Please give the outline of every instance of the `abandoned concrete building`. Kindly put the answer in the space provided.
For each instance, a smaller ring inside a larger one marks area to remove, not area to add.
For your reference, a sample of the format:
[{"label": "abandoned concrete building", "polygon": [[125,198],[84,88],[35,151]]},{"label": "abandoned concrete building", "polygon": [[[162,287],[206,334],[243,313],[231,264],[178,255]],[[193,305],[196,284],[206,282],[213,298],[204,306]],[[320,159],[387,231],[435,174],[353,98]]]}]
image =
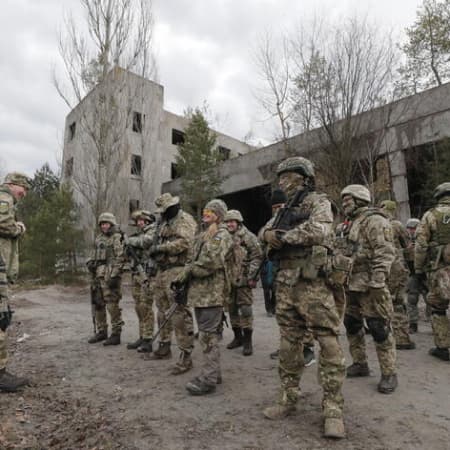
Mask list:
[{"label": "abandoned concrete building", "polygon": [[[154,209],[154,200],[160,195],[162,184],[177,177],[175,159],[177,152],[177,144],[183,141],[184,137],[183,131],[189,122],[186,118],[164,110],[164,87],[161,85],[125,70],[119,68],[112,70],[106,82],[113,95],[115,105],[109,106],[111,117],[116,129],[106,128],[110,136],[109,149],[119,156],[106,169],[102,184],[108,183],[105,203],[110,211],[114,213],[122,227],[128,225],[131,211],[139,208]],[[89,93],[66,117],[64,139],[62,180],[72,187],[75,200],[79,207],[81,226],[87,230],[91,230],[96,220],[92,213],[96,196],[98,159],[98,149],[99,143],[94,135],[101,124],[97,123],[99,115],[97,109],[104,87],[100,84]],[[252,146],[214,130],[217,136],[217,147],[224,160],[233,159],[252,150]]]},{"label": "abandoned concrete building", "polygon": [[[373,137],[379,137],[378,145],[380,150],[376,163],[377,176],[375,182],[377,201],[388,198],[396,200],[399,206],[398,213],[399,219],[405,222],[411,215],[420,217],[428,205],[419,205],[415,194],[425,180],[426,175],[421,171],[431,154],[435,149],[435,144],[444,141],[450,137],[450,83],[411,96],[360,115],[362,134]],[[249,228],[256,232],[270,216],[269,198],[271,187],[275,181],[275,168],[279,161],[294,154],[313,158],[316,151],[320,151],[321,141],[320,136],[321,128],[290,138],[287,143],[279,142],[250,152],[221,164],[221,173],[225,178],[222,188],[223,193],[222,197],[230,207],[240,209]],[[163,183],[162,191],[176,194],[180,192],[180,180],[173,180]],[[450,153],[450,145],[443,150]]]}]

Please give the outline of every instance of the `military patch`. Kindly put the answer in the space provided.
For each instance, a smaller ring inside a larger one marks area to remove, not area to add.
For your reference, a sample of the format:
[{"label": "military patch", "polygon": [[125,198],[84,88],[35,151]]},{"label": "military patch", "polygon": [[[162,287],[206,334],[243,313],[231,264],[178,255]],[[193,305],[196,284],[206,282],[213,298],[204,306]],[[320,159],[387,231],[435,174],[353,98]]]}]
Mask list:
[{"label": "military patch", "polygon": [[384,229],[384,236],[385,240],[389,242],[393,242],[394,238],[393,236],[393,232],[392,228],[388,227],[387,227],[385,228]]},{"label": "military patch", "polygon": [[8,202],[6,201],[0,201],[0,214],[4,214],[8,213],[10,207]]}]

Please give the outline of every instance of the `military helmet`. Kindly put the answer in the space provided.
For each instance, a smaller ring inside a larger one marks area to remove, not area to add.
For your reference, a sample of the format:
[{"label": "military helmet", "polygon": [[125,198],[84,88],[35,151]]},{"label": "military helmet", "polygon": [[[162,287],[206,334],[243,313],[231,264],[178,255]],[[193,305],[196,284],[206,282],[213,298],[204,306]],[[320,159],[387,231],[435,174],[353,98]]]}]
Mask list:
[{"label": "military helmet", "polygon": [[24,187],[24,188],[29,189],[31,188],[31,181],[29,177],[25,174],[18,172],[11,172],[6,175],[4,181],[5,184],[12,184]]},{"label": "military helmet", "polygon": [[437,200],[438,199],[443,195],[448,194],[450,194],[450,182],[444,182],[436,187],[433,193],[433,198]]},{"label": "military helmet", "polygon": [[349,185],[344,188],[341,192],[341,198],[342,198],[347,195],[351,196],[355,199],[361,200],[365,202],[370,203],[371,201],[371,197],[370,192],[365,186],[357,184],[352,184],[354,185]]},{"label": "military helmet", "polygon": [[406,224],[407,229],[408,228],[415,228],[420,224],[420,220],[416,218],[409,218]]},{"label": "military helmet", "polygon": [[389,200],[385,200],[380,203],[380,207],[385,210],[393,213],[395,212],[397,208],[397,204],[395,201]]},{"label": "military helmet", "polygon": [[154,222],[155,221],[155,217],[154,216],[150,211],[144,210],[135,210],[132,214],[131,216],[132,218],[135,222],[139,219],[142,219],[147,221],[150,223]]},{"label": "military helmet", "polygon": [[170,207],[179,204],[179,200],[180,201],[178,196],[173,196],[169,193],[165,193],[156,199],[155,203],[157,207],[156,212],[159,213],[163,213]]},{"label": "military helmet", "polygon": [[208,209],[212,211],[218,216],[222,218],[227,214],[228,208],[226,204],[223,200],[219,199],[212,199],[205,205],[204,209]]},{"label": "military helmet", "polygon": [[101,213],[98,220],[98,225],[99,225],[104,222],[110,223],[112,226],[116,226],[117,224],[116,218],[115,217],[112,213],[108,212],[103,212],[105,213]]},{"label": "military helmet", "polygon": [[277,175],[279,176],[285,172],[294,172],[299,173],[305,177],[314,178],[315,175],[313,163],[309,160],[303,157],[295,156],[297,157],[291,157],[284,160],[278,165],[277,170]]},{"label": "military helmet", "polygon": [[225,214],[224,221],[230,221],[235,220],[236,222],[243,223],[243,218],[240,212],[241,211],[236,210],[232,209],[234,210],[227,210],[229,211]]}]

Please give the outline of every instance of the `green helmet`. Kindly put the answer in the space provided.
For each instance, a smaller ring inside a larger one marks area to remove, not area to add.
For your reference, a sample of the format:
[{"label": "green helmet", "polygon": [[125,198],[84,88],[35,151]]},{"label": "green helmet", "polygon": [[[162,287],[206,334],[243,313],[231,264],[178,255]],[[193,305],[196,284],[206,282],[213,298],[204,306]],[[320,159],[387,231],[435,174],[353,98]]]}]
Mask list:
[{"label": "green helmet", "polygon": [[223,200],[219,199],[212,199],[205,205],[204,209],[209,209],[215,213],[218,216],[222,218],[225,216],[228,210],[226,203]]},{"label": "green helmet", "polygon": [[420,220],[416,218],[409,218],[406,224],[407,229],[408,228],[415,228],[420,224]]},{"label": "green helmet", "polygon": [[380,203],[380,208],[381,208],[389,212],[393,213],[396,211],[397,207],[397,205],[395,201],[389,200],[385,200]]},{"label": "green helmet", "polygon": [[437,200],[438,199],[442,196],[446,194],[450,194],[450,182],[444,182],[436,187],[433,194],[433,198]]},{"label": "green helmet", "polygon": [[116,226],[117,224],[115,216],[111,213],[109,212],[105,212],[99,215],[98,224],[99,225],[104,222],[110,223],[112,226]]},{"label": "green helmet", "polygon": [[153,214],[150,213],[152,212],[145,210],[135,210],[132,214],[131,216],[134,221],[138,221],[136,220],[141,219],[148,221],[150,223],[154,222],[155,220],[155,218]]},{"label": "green helmet", "polygon": [[18,172],[11,172],[6,175],[4,181],[5,184],[12,184],[24,187],[24,188],[29,189],[31,188],[31,181],[29,177],[25,174]]},{"label": "green helmet", "polygon": [[351,196],[355,199],[361,200],[365,202],[370,203],[371,201],[371,197],[370,192],[365,186],[357,184],[352,184],[354,185],[349,185],[344,188],[341,192],[341,198],[342,198],[347,195]]},{"label": "green helmet", "polygon": [[224,220],[224,222],[229,221],[235,220],[236,222],[243,223],[243,218],[239,210],[229,210],[228,211],[225,215]]},{"label": "green helmet", "polygon": [[309,160],[303,157],[295,156],[297,157],[291,157],[286,159],[279,164],[277,168],[277,175],[279,176],[285,172],[294,172],[299,173],[304,176],[310,178],[314,178],[315,176],[314,168],[313,163]]}]

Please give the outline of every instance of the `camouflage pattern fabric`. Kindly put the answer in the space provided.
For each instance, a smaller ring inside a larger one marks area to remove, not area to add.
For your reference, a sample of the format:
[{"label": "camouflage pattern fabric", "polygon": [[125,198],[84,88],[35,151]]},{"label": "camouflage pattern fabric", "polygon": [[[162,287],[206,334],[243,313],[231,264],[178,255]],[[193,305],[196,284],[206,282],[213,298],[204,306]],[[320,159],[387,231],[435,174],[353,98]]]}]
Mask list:
[{"label": "camouflage pattern fabric", "polygon": [[96,306],[96,323],[99,332],[105,331],[106,333],[108,328],[106,310],[109,314],[111,323],[111,330],[113,334],[120,334],[124,323],[122,319],[122,311],[119,305],[122,296],[121,285],[116,289],[110,289],[104,277],[99,279],[103,295],[104,303],[105,304]]}]

